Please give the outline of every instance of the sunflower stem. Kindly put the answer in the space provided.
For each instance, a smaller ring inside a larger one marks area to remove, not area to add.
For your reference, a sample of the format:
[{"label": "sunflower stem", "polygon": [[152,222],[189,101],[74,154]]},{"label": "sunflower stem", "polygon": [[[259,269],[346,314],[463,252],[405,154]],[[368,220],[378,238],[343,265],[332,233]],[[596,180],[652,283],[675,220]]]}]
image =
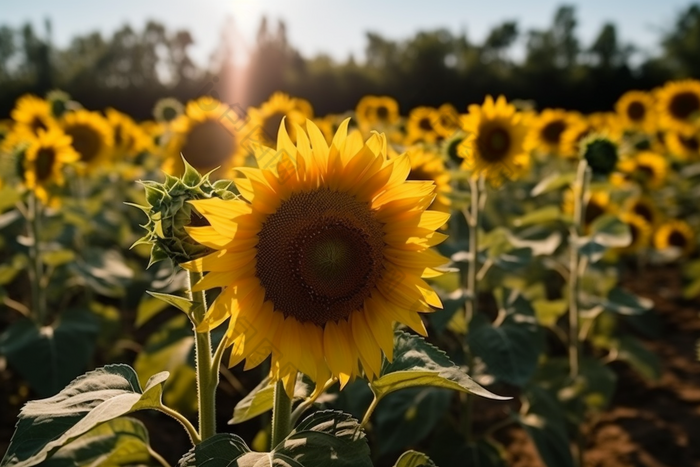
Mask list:
[{"label": "sunflower stem", "polygon": [[272,425],[271,450],[281,443],[287,437],[291,430],[291,412],[292,402],[290,398],[287,394],[282,380],[278,380],[274,389],[274,401],[272,417]]},{"label": "sunflower stem", "polygon": [[[575,183],[573,188],[574,194],[574,202],[573,223],[570,233],[569,284],[569,340],[568,347],[569,353],[570,377],[573,383],[579,376],[580,353],[579,308],[580,280],[584,273],[586,261],[582,261],[579,254],[578,241],[584,233],[585,212],[591,175],[586,160],[582,159],[579,164]],[[576,450],[578,465],[583,467],[583,461],[585,441],[579,429],[576,435]]]},{"label": "sunflower stem", "polygon": [[191,287],[202,278],[202,274],[198,272],[188,272],[189,284],[189,293],[193,306],[191,317],[193,322],[195,337],[195,353],[197,388],[199,423],[199,437],[203,441],[216,434],[216,414],[215,397],[219,379],[219,368],[213,366],[211,336],[209,331],[199,332],[196,327],[201,323],[207,308],[205,291],[192,292]]},{"label": "sunflower stem", "polygon": [[[471,322],[477,312],[478,302],[477,284],[479,279],[484,277],[478,277],[479,264],[478,259],[478,233],[480,221],[480,210],[484,207],[486,199],[485,193],[481,193],[484,186],[484,180],[483,175],[478,178],[470,177],[469,181],[471,197],[471,206],[466,216],[469,228],[469,255],[470,261],[468,269],[466,287],[468,295],[465,305],[465,321],[468,329]],[[473,437],[472,427],[474,395],[466,393],[464,397],[463,416],[464,433],[467,442],[471,442]],[[466,344],[464,348],[466,361],[470,372],[473,368],[473,354]]]},{"label": "sunflower stem", "polygon": [[29,250],[32,264],[31,277],[32,305],[34,316],[39,324],[44,326],[46,318],[46,302],[44,293],[44,289],[41,285],[44,278],[44,274],[41,256],[41,248],[39,236],[42,211],[41,203],[34,192],[30,192],[27,214],[31,243]]}]

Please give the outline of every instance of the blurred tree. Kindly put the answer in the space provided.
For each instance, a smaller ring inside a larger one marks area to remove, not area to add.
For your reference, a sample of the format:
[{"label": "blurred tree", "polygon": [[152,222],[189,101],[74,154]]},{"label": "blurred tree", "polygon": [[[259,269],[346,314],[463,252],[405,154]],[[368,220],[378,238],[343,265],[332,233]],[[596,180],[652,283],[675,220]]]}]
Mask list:
[{"label": "blurred tree", "polygon": [[700,76],[700,5],[694,4],[689,7],[686,11],[680,13],[673,29],[666,32],[662,42],[666,60],[670,68],[682,76],[691,77],[695,77]]}]

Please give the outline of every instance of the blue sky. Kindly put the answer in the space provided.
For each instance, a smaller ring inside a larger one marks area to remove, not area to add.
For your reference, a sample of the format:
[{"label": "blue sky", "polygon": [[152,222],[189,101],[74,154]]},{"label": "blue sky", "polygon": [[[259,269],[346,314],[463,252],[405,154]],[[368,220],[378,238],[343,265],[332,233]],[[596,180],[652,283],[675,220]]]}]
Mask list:
[{"label": "blue sky", "polygon": [[[506,20],[517,20],[522,31],[549,26],[556,7],[564,2],[553,0],[429,0],[373,0],[334,1],[324,0],[124,0],[110,3],[84,0],[27,0],[22,2],[4,1],[0,24],[18,25],[30,20],[37,27],[42,27],[44,18],[51,18],[53,26],[53,40],[60,46],[66,45],[72,36],[97,30],[109,35],[126,22],[140,29],[148,19],[157,19],[171,28],[187,28],[193,35],[196,43],[192,50],[193,58],[201,64],[205,63],[220,37],[226,16],[233,17],[236,28],[234,35],[239,38],[237,46],[243,50],[252,44],[262,15],[274,21],[281,18],[286,21],[290,42],[307,57],[323,52],[343,61],[351,53],[362,59],[366,32],[373,31],[395,39],[406,37],[418,30],[445,27],[455,32],[465,31],[471,41],[480,42],[492,26]],[[579,21],[578,35],[585,44],[592,42],[604,21],[616,22],[621,37],[651,51],[658,42],[662,30],[671,26],[678,13],[693,2],[688,0],[587,0],[567,2],[576,5]],[[518,55],[523,48],[521,43],[514,52]]]}]

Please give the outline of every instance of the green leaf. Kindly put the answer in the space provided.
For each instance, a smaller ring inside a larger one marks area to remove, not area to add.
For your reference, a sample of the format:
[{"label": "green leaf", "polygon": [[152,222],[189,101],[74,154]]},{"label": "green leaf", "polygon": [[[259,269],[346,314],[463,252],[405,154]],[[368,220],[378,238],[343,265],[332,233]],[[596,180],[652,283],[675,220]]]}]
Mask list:
[{"label": "green leaf", "polygon": [[592,263],[599,261],[607,249],[614,248],[620,248],[628,246],[632,242],[632,237],[630,227],[616,216],[611,214],[606,214],[595,219],[591,225],[591,231],[590,235],[576,239],[575,243],[581,255],[587,256]]},{"label": "green leaf", "polygon": [[523,247],[519,248],[514,248],[501,254],[494,259],[495,264],[506,271],[516,271],[522,268],[531,262],[533,255],[532,249],[528,247]]},{"label": "green leaf", "polygon": [[514,220],[513,225],[521,227],[532,225],[548,223],[561,220],[562,218],[562,213],[560,207],[555,205],[550,205],[532,211]]},{"label": "green leaf", "polygon": [[45,265],[56,267],[65,264],[69,263],[74,260],[76,256],[74,251],[67,249],[61,249],[53,251],[47,251],[42,253],[42,260]]},{"label": "green leaf", "polygon": [[624,315],[637,315],[645,312],[649,310],[653,307],[653,301],[647,298],[641,297],[626,291],[620,288],[614,287],[608,294],[607,299],[591,296],[586,294],[582,294],[582,301],[585,307],[590,308],[594,306],[600,306],[608,311]]},{"label": "green leaf", "polygon": [[13,281],[17,275],[19,273],[28,265],[28,258],[24,255],[19,253],[14,255],[10,261],[6,261],[0,265],[0,285],[6,285]]},{"label": "green leaf", "polygon": [[559,318],[567,312],[568,308],[568,301],[565,299],[549,300],[543,299],[533,300],[532,305],[534,309],[537,320],[542,326],[549,327],[554,326]]},{"label": "green leaf", "polygon": [[535,414],[530,414],[517,417],[520,423],[531,438],[536,446],[540,456],[547,467],[573,467],[574,463],[570,448],[569,441],[565,433],[558,425],[554,425],[548,422],[546,418],[540,416]]},{"label": "green leaf", "polygon": [[433,346],[420,337],[400,331],[395,333],[395,341],[394,358],[392,363],[385,359],[379,377],[370,383],[371,388],[376,397],[380,399],[390,393],[405,388],[421,386],[432,386],[472,393],[487,398],[502,400],[506,400],[511,398],[498,396],[485,389],[475,382],[460,368],[453,363],[443,351]]},{"label": "green leaf", "polygon": [[[274,399],[274,384],[270,384],[270,377],[265,377],[248,395],[235,405],[233,416],[227,423],[231,425],[244,422],[268,411],[272,410]],[[313,392],[313,385],[305,378],[298,378],[295,387],[294,399],[302,399],[307,397]]]},{"label": "green leaf", "polygon": [[566,187],[571,186],[577,175],[573,172],[568,172],[561,174],[556,172],[542,179],[531,191],[530,195],[534,197],[556,190]]},{"label": "green leaf", "polygon": [[74,378],[84,372],[93,352],[99,329],[99,322],[95,316],[86,310],[75,309],[66,311],[54,325],[40,327],[33,321],[27,318],[20,319],[11,325],[0,337],[0,354],[5,355],[8,361],[42,398],[55,394]]},{"label": "green leaf", "polygon": [[140,327],[154,317],[168,306],[168,303],[156,297],[152,297],[144,296],[141,300],[137,308],[135,323],[136,328]]},{"label": "green leaf", "polygon": [[448,390],[430,387],[418,387],[404,390],[388,395],[383,402],[379,405],[374,413],[373,422],[374,432],[376,436],[379,455],[396,452],[418,443],[428,436],[439,423],[443,420],[449,409],[452,393]]},{"label": "green leaf", "polygon": [[64,467],[115,466],[147,465],[151,459],[148,431],[141,421],[128,417],[120,417],[101,424],[59,449],[47,460],[41,464],[46,467]]},{"label": "green leaf", "polygon": [[88,432],[100,424],[138,410],[147,409],[156,409],[161,407],[162,386],[169,375],[166,371],[153,376],[142,391],[137,375],[133,369],[127,365],[106,365],[77,378],[59,393],[51,398],[31,401],[22,408],[16,430],[0,466],[26,467],[36,465],[42,462],[63,446]]},{"label": "green leaf", "polygon": [[650,380],[658,381],[661,376],[661,363],[658,355],[646,348],[640,340],[631,336],[621,336],[614,344],[617,350],[617,359],[621,360],[626,362],[642,376]]},{"label": "green leaf", "polygon": [[192,467],[205,465],[209,467],[271,467],[275,466],[304,467],[337,467],[372,467],[366,439],[356,420],[341,412],[331,411],[319,411],[304,419],[290,435],[269,453],[251,452],[240,437],[232,434],[218,434],[190,450],[180,461],[179,467]]},{"label": "green leaf", "polygon": [[186,298],[173,295],[155,292],[147,291],[147,293],[153,297],[158,299],[175,307],[189,315],[195,310],[193,302]]},{"label": "green leaf", "polygon": [[413,450],[409,450],[402,454],[394,465],[394,467],[437,467],[428,456],[422,453]]},{"label": "green leaf", "polygon": [[127,266],[122,254],[117,250],[113,249],[107,250],[89,247],[83,250],[82,254],[82,258],[74,262],[70,263],[70,267],[73,272],[81,277],[89,287],[99,294],[110,297],[120,297],[124,295],[125,287],[133,277],[133,271]]},{"label": "green leaf", "polygon": [[467,340],[470,348],[474,355],[480,357],[486,365],[488,373],[494,376],[497,380],[521,387],[527,383],[537,369],[537,363],[543,344],[543,336],[535,318],[534,311],[528,302],[518,292],[505,290],[503,294],[504,298],[500,313],[506,316],[498,327],[487,321],[483,314],[475,314]]}]

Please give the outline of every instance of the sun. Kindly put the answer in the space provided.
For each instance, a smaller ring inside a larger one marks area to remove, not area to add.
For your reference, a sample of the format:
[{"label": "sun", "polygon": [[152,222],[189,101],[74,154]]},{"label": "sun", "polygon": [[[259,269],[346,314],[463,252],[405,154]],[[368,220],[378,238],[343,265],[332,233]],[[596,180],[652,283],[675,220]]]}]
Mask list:
[{"label": "sun", "polygon": [[[296,125],[297,143],[291,141],[283,121],[279,128],[276,149],[254,144],[255,157],[268,168],[238,168],[241,177],[234,180],[242,198],[228,201],[213,199],[191,202],[211,225],[187,229],[195,240],[217,251],[209,255],[182,265],[190,271],[209,272],[192,290],[223,288],[209,309],[200,328],[209,330],[229,320],[227,338],[232,347],[230,366],[245,360],[247,370],[272,355],[271,378],[284,381],[288,393],[292,393],[298,370],[322,384],[334,375],[344,385],[362,373],[370,379],[379,375],[382,351],[391,361],[393,349],[392,322],[401,322],[423,335],[427,333],[419,314],[441,306],[441,301],[424,279],[442,274],[438,268],[449,261],[429,248],[447,237],[435,231],[448,220],[450,214],[427,210],[436,193],[433,181],[407,181],[411,166],[407,155],[388,159],[386,136],[374,133],[365,142],[358,131],[348,134],[349,119],[343,121],[329,146],[318,127],[307,119],[306,129]],[[270,166],[267,162],[271,154],[280,155],[276,165]]]}]

